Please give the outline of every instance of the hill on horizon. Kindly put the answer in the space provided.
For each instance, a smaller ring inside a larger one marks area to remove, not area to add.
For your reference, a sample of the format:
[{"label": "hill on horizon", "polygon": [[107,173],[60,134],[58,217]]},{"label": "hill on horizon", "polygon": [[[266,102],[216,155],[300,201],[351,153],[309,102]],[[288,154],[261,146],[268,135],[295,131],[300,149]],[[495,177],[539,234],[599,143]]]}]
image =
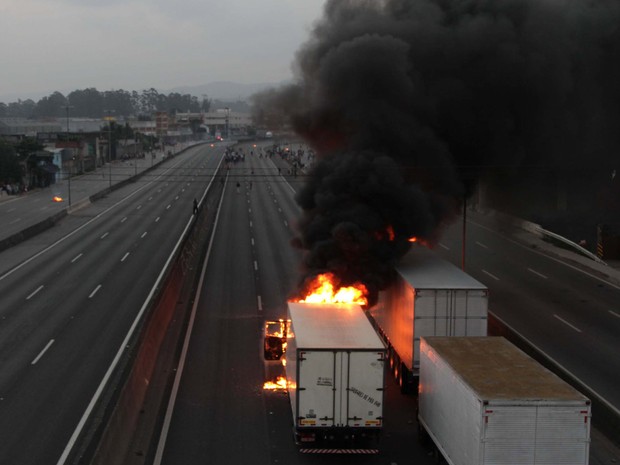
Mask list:
[{"label": "hill on horizon", "polygon": [[193,95],[199,97],[206,94],[209,99],[224,101],[230,101],[247,100],[251,95],[269,88],[274,88],[278,87],[283,83],[252,83],[246,84],[227,81],[215,81],[204,85],[192,86],[181,86],[170,89],[164,93],[175,92]]}]

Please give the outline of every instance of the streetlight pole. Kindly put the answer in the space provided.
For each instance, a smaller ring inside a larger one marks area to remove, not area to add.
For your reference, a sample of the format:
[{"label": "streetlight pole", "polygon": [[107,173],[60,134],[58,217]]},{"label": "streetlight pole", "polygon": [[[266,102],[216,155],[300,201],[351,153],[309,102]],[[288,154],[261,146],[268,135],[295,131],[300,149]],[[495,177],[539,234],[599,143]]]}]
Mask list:
[{"label": "streetlight pole", "polygon": [[226,125],[226,140],[229,140],[230,138],[229,125],[230,109],[229,107],[225,107],[226,113],[226,117],[225,121]]},{"label": "streetlight pole", "polygon": [[109,174],[109,187],[111,188],[112,184],[111,179],[112,174],[111,165],[111,151],[112,137],[111,120],[109,120],[108,123],[109,134],[108,149],[108,154]]},{"label": "streetlight pole", "polygon": [[109,186],[111,189],[112,183],[112,168],[111,170],[112,165],[111,161],[112,133],[112,123],[115,119],[110,115],[114,113],[114,110],[104,110],[104,114],[105,113],[109,115],[105,117],[108,123],[108,152],[109,174]]},{"label": "streetlight pole", "polygon": [[[71,176],[73,156],[69,159],[69,166],[67,179],[68,183],[68,201],[70,207],[71,205]],[[67,104],[64,106],[66,113],[66,137],[65,135],[67,146],[69,141],[69,109],[74,107]],[[69,147],[64,147],[67,149]],[[63,164],[61,160],[61,165]]]},{"label": "streetlight pole", "polygon": [[70,162],[69,166],[68,181],[68,200],[69,208],[71,205],[71,184],[70,182],[71,178],[72,158],[68,161]]}]

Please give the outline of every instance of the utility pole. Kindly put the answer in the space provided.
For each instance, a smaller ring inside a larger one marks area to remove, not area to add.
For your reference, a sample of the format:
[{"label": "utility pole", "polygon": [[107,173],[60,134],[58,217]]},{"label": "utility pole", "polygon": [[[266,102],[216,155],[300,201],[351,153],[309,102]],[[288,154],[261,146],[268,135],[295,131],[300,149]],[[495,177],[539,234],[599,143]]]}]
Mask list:
[{"label": "utility pole", "polygon": [[463,211],[462,234],[462,239],[461,266],[463,271],[465,271],[466,247],[466,234],[467,230],[466,225],[467,217],[466,219],[467,205],[467,198],[465,194],[463,197]]}]

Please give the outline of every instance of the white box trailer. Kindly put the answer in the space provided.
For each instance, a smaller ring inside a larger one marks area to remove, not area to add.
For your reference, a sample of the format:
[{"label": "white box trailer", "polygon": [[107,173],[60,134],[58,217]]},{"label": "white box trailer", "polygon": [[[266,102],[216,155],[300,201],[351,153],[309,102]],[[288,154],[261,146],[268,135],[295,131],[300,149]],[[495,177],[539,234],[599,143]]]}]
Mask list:
[{"label": "white box trailer", "polygon": [[589,458],[591,415],[590,400],[502,337],[472,338],[429,337],[422,339],[418,415],[420,432],[426,432],[450,465],[587,465]]},{"label": "white box trailer", "polygon": [[290,322],[286,353],[286,366],[287,386],[293,417],[295,438],[297,443],[323,442],[327,440],[344,443],[348,446],[374,444],[378,440],[383,424],[385,369],[385,348],[360,306],[344,304],[322,304],[288,303],[288,315]]},{"label": "white box trailer", "polygon": [[395,282],[387,289],[381,292],[378,303],[369,310],[371,318],[388,347],[389,365],[403,392],[415,391],[418,379],[420,354],[419,350],[420,338],[426,336],[487,336],[488,300],[488,288],[483,284],[452,264],[442,259],[423,246],[416,246],[406,255],[396,267],[397,276]]}]

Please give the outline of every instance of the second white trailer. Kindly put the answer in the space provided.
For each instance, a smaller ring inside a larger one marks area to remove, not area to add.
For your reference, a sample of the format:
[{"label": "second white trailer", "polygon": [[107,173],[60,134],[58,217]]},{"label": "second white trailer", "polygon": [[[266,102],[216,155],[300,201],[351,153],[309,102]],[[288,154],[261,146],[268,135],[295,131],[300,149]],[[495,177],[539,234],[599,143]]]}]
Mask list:
[{"label": "second white trailer", "polygon": [[415,391],[418,382],[420,353],[419,346],[421,337],[430,336],[487,336],[488,288],[483,284],[452,264],[442,259],[424,247],[414,247],[396,267],[396,280],[389,288],[381,292],[378,304],[371,308],[369,312],[379,333],[388,346],[388,354],[390,367],[403,392]]}]

